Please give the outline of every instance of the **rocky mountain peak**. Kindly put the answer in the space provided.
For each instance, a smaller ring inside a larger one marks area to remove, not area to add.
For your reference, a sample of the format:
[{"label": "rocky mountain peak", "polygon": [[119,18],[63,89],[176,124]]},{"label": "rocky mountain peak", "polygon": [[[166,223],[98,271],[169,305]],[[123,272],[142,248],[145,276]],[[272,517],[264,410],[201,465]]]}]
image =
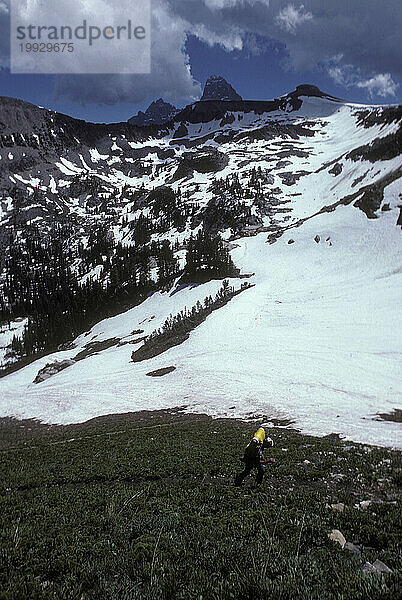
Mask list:
[{"label": "rocky mountain peak", "polygon": [[176,107],[160,98],[159,99],[151,103],[145,112],[139,111],[137,115],[130,118],[128,122],[132,125],[142,126],[147,125],[161,125],[171,120],[179,111]]},{"label": "rocky mountain peak", "polygon": [[234,89],[223,77],[214,75],[208,78],[205,85],[203,95],[200,101],[212,100],[235,101],[241,101],[242,98]]},{"label": "rocky mountain peak", "polygon": [[298,95],[315,96],[316,96],[320,97],[324,95],[322,91],[316,86],[311,84],[302,84],[297,86],[295,91]]}]

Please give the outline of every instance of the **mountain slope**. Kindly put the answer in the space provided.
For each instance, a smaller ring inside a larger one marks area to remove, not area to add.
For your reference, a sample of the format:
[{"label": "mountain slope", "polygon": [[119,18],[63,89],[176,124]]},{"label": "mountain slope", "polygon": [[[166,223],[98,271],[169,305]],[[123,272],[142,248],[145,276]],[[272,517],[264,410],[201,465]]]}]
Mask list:
[{"label": "mountain slope", "polygon": [[[72,227],[70,241],[88,239],[89,230],[101,224],[125,245],[138,247],[131,224],[146,216],[153,224],[150,240],[172,242],[181,269],[184,265],[187,239],[200,230],[221,234],[245,280],[229,279],[236,290],[246,281],[253,285],[207,317],[184,342],[151,359],[134,364],[130,356],[143,342],[143,338],[162,326],[167,318],[216,294],[221,286],[219,279],[194,286],[177,281],[128,311],[99,323],[75,340],[73,348],[46,356],[0,381],[2,413],[66,423],[76,422],[101,414],[180,405],[210,414],[239,416],[259,414],[269,418],[291,418],[297,426],[314,433],[338,432],[358,441],[400,446],[396,423],[376,421],[375,414],[389,412],[399,405],[400,343],[398,338],[400,285],[400,214],[401,196],[400,107],[375,107],[347,104],[329,97],[311,86],[299,86],[295,92],[271,102],[233,101],[195,102],[162,127],[92,126],[45,112],[45,128],[56,122],[71,141],[50,145],[42,132],[38,149],[18,145],[15,122],[5,128],[11,145],[1,147],[2,189],[11,185],[24,192],[16,222],[21,234],[34,218],[44,235],[61,213]],[[3,245],[16,223],[13,194],[3,193]],[[74,358],[84,350],[82,357],[40,384],[32,383],[45,364]],[[172,205],[165,205],[168,191],[180,194],[182,221],[172,222]],[[8,153],[28,153],[35,162],[33,168],[13,164]],[[102,259],[87,276],[107,282],[108,271]],[[177,368],[162,377],[153,378],[146,374],[172,365]],[[158,274],[151,261],[151,278]]]}]

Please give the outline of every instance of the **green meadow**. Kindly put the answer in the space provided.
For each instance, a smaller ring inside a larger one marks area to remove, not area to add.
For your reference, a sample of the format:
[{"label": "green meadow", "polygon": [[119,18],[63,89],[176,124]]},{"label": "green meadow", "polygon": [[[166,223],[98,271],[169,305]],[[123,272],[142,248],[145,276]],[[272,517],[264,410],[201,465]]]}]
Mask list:
[{"label": "green meadow", "polygon": [[[2,463],[0,489],[1,515],[0,600],[197,600],[230,599],[330,600],[397,599],[401,589],[401,461],[399,452],[342,441],[335,436],[315,439],[288,428],[272,427],[268,432],[276,446],[264,452],[264,458],[274,457],[276,462],[267,466],[263,485],[254,489],[251,476],[240,489],[233,486],[233,476],[242,469],[241,453],[255,430],[255,423],[232,420],[213,420],[203,415],[188,415],[176,410],[101,417],[83,424],[60,427],[2,419],[0,447]],[[383,562],[393,573],[363,572],[365,563]],[[349,544],[349,550],[328,537],[332,530],[340,530]]]}]

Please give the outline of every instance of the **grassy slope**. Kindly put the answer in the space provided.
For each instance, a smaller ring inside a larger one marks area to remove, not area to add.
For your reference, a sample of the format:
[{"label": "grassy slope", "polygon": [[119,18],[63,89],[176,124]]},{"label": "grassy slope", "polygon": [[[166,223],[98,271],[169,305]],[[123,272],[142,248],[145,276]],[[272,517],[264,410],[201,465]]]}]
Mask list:
[{"label": "grassy slope", "polygon": [[[400,472],[400,454],[387,450],[300,435],[293,431],[281,429],[270,430],[276,446],[264,454],[276,457],[276,464],[270,465],[262,488],[253,491],[251,478],[242,489],[232,487],[233,474],[242,468],[239,458],[254,428],[253,424],[165,411],[100,418],[85,424],[65,427],[39,426],[32,422],[2,421],[0,447],[4,468],[0,486],[1,516],[1,547],[0,596],[1,600],[69,599],[86,600],[171,599],[202,600],[218,598],[259,599],[389,599],[398,597],[401,562],[397,526],[401,521],[400,506],[394,504]],[[356,556],[328,539],[331,529],[341,529],[347,540],[360,544],[363,553]],[[379,558],[395,571],[392,575],[362,574],[363,563]],[[360,500],[377,500],[365,510],[353,508]],[[342,514],[325,505],[344,501],[346,508]]]}]

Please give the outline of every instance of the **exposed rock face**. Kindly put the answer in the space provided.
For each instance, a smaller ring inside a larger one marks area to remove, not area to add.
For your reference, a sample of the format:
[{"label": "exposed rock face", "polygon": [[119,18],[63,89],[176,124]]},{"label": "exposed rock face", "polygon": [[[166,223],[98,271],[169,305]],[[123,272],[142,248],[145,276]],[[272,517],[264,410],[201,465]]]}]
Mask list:
[{"label": "exposed rock face", "polygon": [[212,100],[235,101],[241,101],[242,98],[234,89],[223,77],[217,76],[212,76],[208,78],[206,83],[201,101]]},{"label": "exposed rock face", "polygon": [[184,137],[188,135],[188,129],[184,123],[180,123],[179,127],[177,129],[173,135],[173,139],[178,139]]},{"label": "exposed rock face", "polygon": [[379,217],[376,212],[380,207],[382,203],[383,199],[383,188],[377,185],[373,185],[368,187],[362,196],[356,201],[354,205],[362,210],[366,215],[370,219],[374,219]]},{"label": "exposed rock face", "polygon": [[343,168],[342,164],[338,163],[336,163],[330,171],[329,169],[329,173],[333,174],[334,176],[338,176],[342,171]]},{"label": "exposed rock face", "polygon": [[174,181],[190,176],[195,171],[199,173],[210,173],[219,171],[225,168],[229,162],[229,158],[223,153],[213,148],[208,148],[203,151],[193,152],[187,152],[183,154],[181,161],[173,176]]},{"label": "exposed rock face", "polygon": [[132,117],[127,121],[132,125],[140,126],[153,125],[160,125],[172,120],[179,111],[176,107],[160,98],[152,103],[145,112],[139,111],[137,115]]}]

